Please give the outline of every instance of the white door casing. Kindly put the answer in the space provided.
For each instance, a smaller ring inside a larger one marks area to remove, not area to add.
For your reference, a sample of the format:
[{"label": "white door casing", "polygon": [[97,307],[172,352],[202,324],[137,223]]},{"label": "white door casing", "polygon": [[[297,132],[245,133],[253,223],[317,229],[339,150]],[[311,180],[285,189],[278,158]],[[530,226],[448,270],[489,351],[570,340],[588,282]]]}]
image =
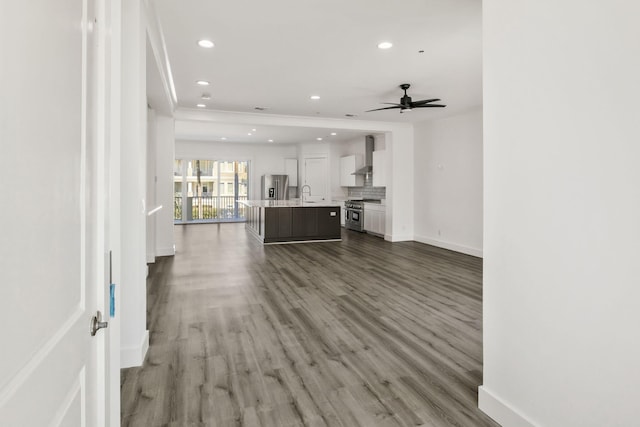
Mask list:
[{"label": "white door casing", "polygon": [[0,82],[2,93],[0,137],[3,157],[0,182],[13,184],[4,186],[3,198],[12,209],[0,209],[0,222],[4,227],[0,244],[0,259],[4,283],[1,287],[0,336],[2,347],[0,370],[0,426],[100,426],[104,424],[106,395],[105,369],[107,344],[105,330],[91,338],[89,331],[90,320],[99,308],[108,319],[108,303],[105,299],[108,222],[108,147],[105,129],[109,125],[106,110],[106,31],[102,31],[96,13],[105,8],[101,1],[96,9],[94,0],[34,0],[27,2],[3,2],[0,11],[1,51]]}]

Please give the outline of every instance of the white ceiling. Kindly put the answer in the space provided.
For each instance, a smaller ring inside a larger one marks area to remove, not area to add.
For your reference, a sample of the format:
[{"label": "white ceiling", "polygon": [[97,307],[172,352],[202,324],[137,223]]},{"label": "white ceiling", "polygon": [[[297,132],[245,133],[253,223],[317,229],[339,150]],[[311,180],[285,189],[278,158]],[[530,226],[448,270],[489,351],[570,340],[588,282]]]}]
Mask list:
[{"label": "white ceiling", "polygon": [[[401,2],[384,0],[284,0],[256,1],[154,0],[165,41],[180,109],[190,109],[203,102],[209,110],[346,119],[344,114],[355,114],[353,120],[417,122],[455,114],[482,105],[481,69],[481,0],[405,0]],[[397,86],[402,83],[411,83],[408,93],[413,99],[440,98],[447,107],[418,109],[402,114],[397,110],[370,112],[364,110],[383,107],[382,102],[398,102],[403,93]],[[312,138],[317,129],[296,128],[304,133],[295,137],[295,129],[282,130],[286,136],[274,128],[259,132],[266,144],[267,133],[283,142],[287,138]],[[211,138],[240,138],[248,135],[244,127],[233,136],[231,127],[221,129]],[[212,50],[197,46],[198,39],[211,39],[216,45]],[[161,96],[155,93],[162,85],[148,87],[150,101]],[[379,50],[377,43],[390,40],[394,46],[388,50]],[[210,87],[197,86],[196,80],[211,81]],[[212,100],[201,100],[203,91],[211,94]],[[319,95],[321,100],[310,100],[310,95]],[[255,106],[267,108],[262,112],[255,110]]]}]

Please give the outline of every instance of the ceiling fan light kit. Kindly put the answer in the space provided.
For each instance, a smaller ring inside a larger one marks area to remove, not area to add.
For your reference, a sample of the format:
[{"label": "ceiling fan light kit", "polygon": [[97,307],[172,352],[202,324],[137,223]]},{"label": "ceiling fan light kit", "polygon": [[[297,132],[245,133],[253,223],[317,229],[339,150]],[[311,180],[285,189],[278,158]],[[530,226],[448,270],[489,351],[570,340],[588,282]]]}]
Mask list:
[{"label": "ceiling fan light kit", "polygon": [[436,98],[416,101],[412,101],[411,97],[407,95],[407,90],[411,86],[407,82],[399,86],[404,92],[404,94],[400,100],[400,103],[382,103],[393,105],[390,107],[386,107],[375,109],[365,111],[368,112],[393,109],[400,109],[400,113],[409,112],[416,108],[443,108],[447,105],[437,104],[432,104],[432,102],[436,102],[441,100]]}]

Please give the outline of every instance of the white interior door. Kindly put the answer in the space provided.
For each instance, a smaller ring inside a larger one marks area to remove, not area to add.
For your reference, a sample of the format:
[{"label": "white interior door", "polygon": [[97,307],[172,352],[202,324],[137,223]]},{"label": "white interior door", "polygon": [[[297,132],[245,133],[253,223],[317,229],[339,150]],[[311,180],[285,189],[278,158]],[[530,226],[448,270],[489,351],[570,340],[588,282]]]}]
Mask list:
[{"label": "white interior door", "polygon": [[93,0],[31,0],[27,2],[2,2],[0,13],[0,82],[2,94],[0,132],[3,159],[0,171],[4,201],[0,216],[3,229],[0,241],[0,258],[3,283],[0,287],[0,344],[0,426],[99,426],[105,423],[105,332],[100,330],[94,338],[89,333],[90,320],[100,304],[104,314],[103,288],[105,279],[106,184],[104,121],[104,85],[98,90],[98,79],[102,79],[98,41]]},{"label": "white interior door", "polygon": [[311,189],[311,196],[305,195],[305,200],[316,201],[321,201],[328,200],[328,190],[329,186],[328,179],[327,157],[306,157],[304,160],[305,167],[304,184],[309,186]]}]

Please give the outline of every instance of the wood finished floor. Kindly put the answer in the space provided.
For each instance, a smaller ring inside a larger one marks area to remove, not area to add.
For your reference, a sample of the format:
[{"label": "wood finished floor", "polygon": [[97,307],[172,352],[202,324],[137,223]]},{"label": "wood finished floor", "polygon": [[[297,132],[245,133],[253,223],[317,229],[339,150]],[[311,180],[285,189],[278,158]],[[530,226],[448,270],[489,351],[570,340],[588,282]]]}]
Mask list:
[{"label": "wood finished floor", "polygon": [[175,227],[177,255],[161,259],[152,266],[148,286],[148,327],[150,331],[150,347],[143,367],[122,370],[122,426],[372,426],[498,426],[477,408],[477,388],[482,378],[481,293],[482,260],[414,242],[390,243],[375,237],[343,230],[343,242],[262,246],[246,233],[243,224],[210,224]]}]

